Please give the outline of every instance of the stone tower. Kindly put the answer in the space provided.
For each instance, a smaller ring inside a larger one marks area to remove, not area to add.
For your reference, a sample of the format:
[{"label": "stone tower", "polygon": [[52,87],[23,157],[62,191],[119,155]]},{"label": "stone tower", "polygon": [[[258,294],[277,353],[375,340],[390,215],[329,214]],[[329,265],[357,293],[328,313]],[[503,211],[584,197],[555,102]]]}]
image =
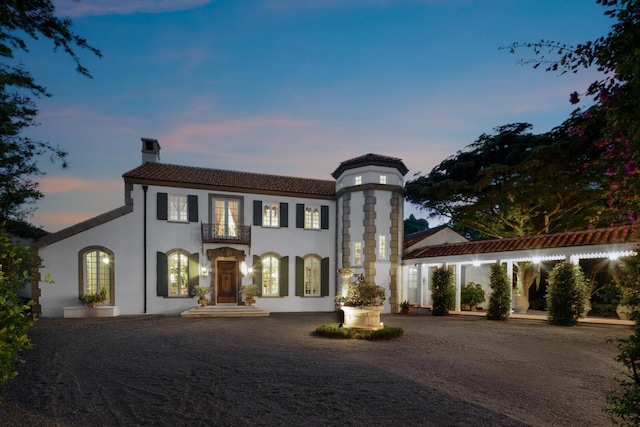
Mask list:
[{"label": "stone tower", "polygon": [[337,267],[342,268],[353,268],[357,274],[364,274],[365,279],[386,288],[387,299],[383,312],[393,312],[397,311],[403,239],[403,193],[404,177],[408,171],[401,159],[374,154],[368,154],[342,162],[332,175],[336,180],[337,208]]}]

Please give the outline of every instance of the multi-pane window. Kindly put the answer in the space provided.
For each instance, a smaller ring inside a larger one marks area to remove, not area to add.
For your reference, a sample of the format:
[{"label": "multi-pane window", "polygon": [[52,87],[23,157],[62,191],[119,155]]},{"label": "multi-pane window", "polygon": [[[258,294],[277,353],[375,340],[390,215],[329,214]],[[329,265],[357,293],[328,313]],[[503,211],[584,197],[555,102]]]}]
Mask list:
[{"label": "multi-pane window", "polygon": [[354,184],[357,185],[361,185],[362,183],[362,176],[355,176],[354,180]]},{"label": "multi-pane window", "polygon": [[313,257],[308,257],[304,259],[304,296],[320,296],[320,284],[321,276],[320,263],[320,259]]},{"label": "multi-pane window", "polygon": [[387,182],[387,176],[383,174],[381,174],[380,177],[380,184],[386,184]]},{"label": "multi-pane window", "polygon": [[263,206],[263,218],[262,225],[266,227],[279,227],[279,220],[278,222],[279,215],[279,204],[271,204],[265,203]]},{"label": "multi-pane window", "polygon": [[274,256],[267,256],[262,259],[262,296],[279,296],[279,259]]},{"label": "multi-pane window", "polygon": [[320,229],[320,208],[317,206],[311,206],[307,205],[305,208],[305,216],[304,229]]},{"label": "multi-pane window", "polygon": [[380,237],[379,235],[379,242],[378,246],[379,252],[379,257],[382,259],[386,259],[387,246],[386,241],[386,237],[385,235],[381,235]]},{"label": "multi-pane window", "polygon": [[417,302],[418,275],[418,270],[416,266],[411,266],[408,270],[408,298],[410,302]]},{"label": "multi-pane window", "polygon": [[354,265],[362,265],[362,246],[361,242],[354,242]]},{"label": "multi-pane window", "polygon": [[168,220],[172,221],[176,221],[187,222],[188,218],[187,195],[180,195],[168,194]]},{"label": "multi-pane window", "polygon": [[111,288],[112,272],[111,268],[112,258],[110,254],[98,249],[83,253],[83,294],[93,294],[98,293],[104,290],[107,295],[107,300],[111,300]]},{"label": "multi-pane window", "polygon": [[214,199],[213,204],[215,233],[216,237],[238,237],[239,215],[239,201],[231,199]]},{"label": "multi-pane window", "polygon": [[188,262],[188,256],[181,252],[173,252],[168,255],[168,275],[169,273],[168,281],[169,287],[168,292],[169,296],[188,296],[188,285],[189,281]]}]

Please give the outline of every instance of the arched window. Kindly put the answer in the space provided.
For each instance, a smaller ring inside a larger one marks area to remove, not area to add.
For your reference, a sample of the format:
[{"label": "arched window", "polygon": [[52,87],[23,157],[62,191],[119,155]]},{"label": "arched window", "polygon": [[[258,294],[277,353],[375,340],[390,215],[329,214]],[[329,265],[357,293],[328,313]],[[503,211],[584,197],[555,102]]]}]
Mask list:
[{"label": "arched window", "polygon": [[279,260],[277,257],[269,255],[262,258],[262,296],[279,296]]},{"label": "arched window", "polygon": [[313,256],[309,256],[304,259],[304,296],[321,296],[320,287],[321,274],[320,265],[320,258]]},{"label": "arched window", "polygon": [[189,296],[189,255],[183,251],[174,251],[167,254],[168,268],[168,296]]},{"label": "arched window", "polygon": [[114,256],[112,252],[105,248],[101,247],[89,247],[80,252],[79,257],[80,270],[79,291],[80,294],[91,294],[98,293],[104,290],[107,295],[107,300],[110,304],[114,304]]}]

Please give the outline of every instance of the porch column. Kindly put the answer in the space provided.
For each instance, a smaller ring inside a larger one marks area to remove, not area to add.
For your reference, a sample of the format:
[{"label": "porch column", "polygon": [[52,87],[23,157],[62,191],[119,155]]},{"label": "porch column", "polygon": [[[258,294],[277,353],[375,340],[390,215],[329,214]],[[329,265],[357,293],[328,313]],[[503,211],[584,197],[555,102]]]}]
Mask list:
[{"label": "porch column", "polygon": [[461,291],[462,271],[462,263],[456,263],[455,266],[455,311],[461,311]]}]

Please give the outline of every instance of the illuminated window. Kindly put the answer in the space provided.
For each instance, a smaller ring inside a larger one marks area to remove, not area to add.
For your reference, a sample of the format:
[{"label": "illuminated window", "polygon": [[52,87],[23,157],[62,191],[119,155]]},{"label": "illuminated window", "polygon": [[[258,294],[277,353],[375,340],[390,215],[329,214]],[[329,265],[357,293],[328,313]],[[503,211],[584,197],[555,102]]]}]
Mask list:
[{"label": "illuminated window", "polygon": [[321,296],[320,285],[321,276],[320,263],[320,259],[313,257],[308,257],[304,259],[304,296]]},{"label": "illuminated window", "polygon": [[262,225],[266,227],[278,227],[279,223],[278,219],[279,217],[279,204],[263,204],[263,220]]},{"label": "illuminated window", "polygon": [[386,259],[387,246],[386,243],[386,236],[382,235],[380,236],[379,237],[379,257],[382,259]]},{"label": "illuminated window", "polygon": [[215,237],[220,238],[238,237],[238,230],[240,218],[239,219],[240,212],[239,208],[240,204],[239,200],[229,199],[214,199],[213,204]]},{"label": "illuminated window", "polygon": [[107,301],[111,301],[111,295],[113,284],[113,274],[112,270],[113,266],[113,254],[103,249],[97,249],[93,248],[86,251],[81,254],[82,270],[82,280],[80,293],[85,294],[93,294],[98,293],[104,290],[107,296]]},{"label": "illuminated window", "polygon": [[310,206],[308,204],[305,208],[304,229],[320,229],[320,210],[318,206]]},{"label": "illuminated window", "polygon": [[177,195],[169,194],[168,197],[168,221],[174,221],[187,222],[188,220],[187,195]]},{"label": "illuminated window", "polygon": [[169,284],[168,293],[169,296],[188,296],[189,290],[188,291],[189,278],[188,265],[189,267],[188,259],[188,255],[183,252],[174,252],[167,255],[168,261],[168,286]]},{"label": "illuminated window", "polygon": [[410,302],[417,302],[418,275],[418,271],[417,267],[413,266],[408,269],[408,298]]},{"label": "illuminated window", "polygon": [[354,184],[357,185],[361,185],[362,183],[362,176],[356,176],[354,179]]},{"label": "illuminated window", "polygon": [[279,259],[273,256],[267,256],[262,259],[262,287],[263,285],[262,294],[264,296],[279,296]]},{"label": "illuminated window", "polygon": [[362,246],[361,242],[354,242],[354,265],[362,265]]},{"label": "illuminated window", "polygon": [[386,184],[387,182],[387,176],[383,174],[381,174],[380,177],[380,184]]}]

